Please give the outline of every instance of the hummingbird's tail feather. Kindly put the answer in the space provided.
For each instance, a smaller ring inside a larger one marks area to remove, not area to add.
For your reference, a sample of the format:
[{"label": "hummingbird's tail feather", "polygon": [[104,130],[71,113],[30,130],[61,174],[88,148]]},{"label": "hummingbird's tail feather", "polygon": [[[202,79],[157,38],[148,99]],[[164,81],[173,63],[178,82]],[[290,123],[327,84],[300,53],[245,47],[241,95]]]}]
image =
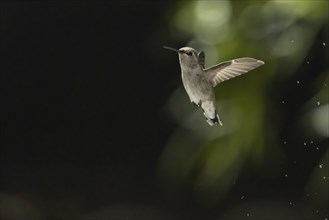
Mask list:
[{"label": "hummingbird's tail feather", "polygon": [[201,106],[204,112],[204,116],[205,116],[209,125],[213,126],[215,124],[220,124],[222,127],[222,123],[221,121],[218,113],[217,113],[215,105],[213,101],[204,101],[206,102],[202,102]]}]

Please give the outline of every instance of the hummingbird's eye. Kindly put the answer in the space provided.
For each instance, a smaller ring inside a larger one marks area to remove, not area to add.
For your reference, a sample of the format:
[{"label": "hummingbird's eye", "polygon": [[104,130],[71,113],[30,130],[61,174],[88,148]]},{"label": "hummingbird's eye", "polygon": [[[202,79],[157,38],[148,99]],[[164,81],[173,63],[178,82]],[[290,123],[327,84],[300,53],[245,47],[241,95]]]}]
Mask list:
[{"label": "hummingbird's eye", "polygon": [[192,56],[192,52],[188,52],[186,53],[188,56]]}]

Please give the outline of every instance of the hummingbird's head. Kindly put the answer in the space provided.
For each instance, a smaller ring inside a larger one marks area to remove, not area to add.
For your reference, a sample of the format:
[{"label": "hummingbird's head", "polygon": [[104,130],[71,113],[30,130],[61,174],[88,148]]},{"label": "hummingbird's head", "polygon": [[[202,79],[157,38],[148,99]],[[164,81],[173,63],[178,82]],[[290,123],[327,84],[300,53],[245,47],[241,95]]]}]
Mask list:
[{"label": "hummingbird's head", "polygon": [[170,47],[163,47],[166,49],[172,50],[178,53],[180,62],[182,68],[194,68],[198,66],[198,56],[197,52],[194,48],[188,47],[183,47],[179,49],[178,50]]},{"label": "hummingbird's head", "polygon": [[194,49],[190,47],[183,47],[178,50],[179,51],[178,55],[179,54],[180,63],[185,66],[188,67],[192,68],[197,66],[198,62],[198,58],[197,51]]}]

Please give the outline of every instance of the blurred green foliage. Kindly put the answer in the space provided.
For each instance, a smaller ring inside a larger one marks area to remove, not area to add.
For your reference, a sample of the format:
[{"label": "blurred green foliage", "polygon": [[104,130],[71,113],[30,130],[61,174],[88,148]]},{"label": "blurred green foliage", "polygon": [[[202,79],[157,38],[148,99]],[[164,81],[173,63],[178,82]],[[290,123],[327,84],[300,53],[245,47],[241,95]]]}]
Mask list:
[{"label": "blurred green foliage", "polygon": [[[170,23],[171,33],[175,40],[190,39],[185,46],[190,46],[199,50],[205,50],[207,67],[223,61],[241,57],[252,57],[265,61],[265,65],[244,75],[224,83],[215,88],[218,108],[224,127],[209,127],[203,117],[201,110],[194,108],[189,102],[184,90],[180,88],[175,91],[167,105],[169,113],[179,125],[166,145],[159,162],[160,182],[167,188],[191,188],[196,199],[205,204],[214,204],[225,199],[243,170],[247,167],[265,178],[272,179],[284,175],[287,159],[283,149],[289,147],[297,147],[280,139],[283,126],[280,117],[289,105],[289,100],[282,100],[287,94],[282,95],[279,91],[284,83],[296,79],[295,86],[308,87],[307,82],[299,78],[301,71],[305,75],[312,74],[317,77],[313,86],[314,94],[302,103],[301,115],[297,115],[295,126],[303,129],[304,139],[321,141],[328,138],[328,64],[325,71],[314,68],[303,68],[314,64],[306,57],[314,43],[319,45],[320,56],[328,61],[328,33],[326,33],[326,40],[322,42],[315,42],[320,30],[328,26],[328,1],[234,1],[223,0],[219,1],[181,1]],[[324,196],[318,200],[325,207],[328,202],[328,179],[328,173],[317,174],[319,171],[317,166],[310,180],[312,186],[321,188]],[[324,170],[328,171],[328,151],[321,162]]]}]

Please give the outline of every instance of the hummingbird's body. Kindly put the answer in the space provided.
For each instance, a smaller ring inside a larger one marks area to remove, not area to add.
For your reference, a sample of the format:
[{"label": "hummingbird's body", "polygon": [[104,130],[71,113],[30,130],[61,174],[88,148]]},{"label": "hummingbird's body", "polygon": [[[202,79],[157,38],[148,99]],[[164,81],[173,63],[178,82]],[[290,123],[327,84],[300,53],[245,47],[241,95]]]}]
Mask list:
[{"label": "hummingbird's body", "polygon": [[165,47],[166,49],[170,49],[178,52],[181,69],[182,79],[183,85],[189,97],[191,102],[197,106],[202,108],[205,116],[209,125],[222,124],[216,109],[216,101],[213,89],[217,84],[247,72],[265,63],[262,61],[251,58],[241,58],[221,63],[209,68],[205,69],[204,63],[205,61],[205,55],[203,51],[198,53],[195,49],[188,47],[184,47],[178,50],[170,47]]},{"label": "hummingbird's body", "polygon": [[200,65],[196,64],[191,66],[187,68],[183,68],[181,69],[183,85],[189,97],[191,102],[195,105],[202,108],[209,124],[214,125],[212,124],[217,123],[222,124],[216,110],[215,100],[215,96],[212,87],[206,78],[203,70]]}]

